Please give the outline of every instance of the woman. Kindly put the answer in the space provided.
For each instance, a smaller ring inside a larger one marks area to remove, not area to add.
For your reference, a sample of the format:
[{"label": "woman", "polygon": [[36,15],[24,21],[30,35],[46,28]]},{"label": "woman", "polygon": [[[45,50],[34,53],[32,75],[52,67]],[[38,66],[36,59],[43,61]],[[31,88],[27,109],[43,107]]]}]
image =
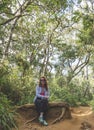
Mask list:
[{"label": "woman", "polygon": [[40,85],[36,86],[36,95],[34,101],[36,108],[37,111],[39,115],[39,122],[43,124],[44,125],[48,125],[48,124],[45,119],[45,115],[48,109],[48,104],[49,92],[47,84],[47,81],[45,77],[43,75],[40,79],[39,84]]}]

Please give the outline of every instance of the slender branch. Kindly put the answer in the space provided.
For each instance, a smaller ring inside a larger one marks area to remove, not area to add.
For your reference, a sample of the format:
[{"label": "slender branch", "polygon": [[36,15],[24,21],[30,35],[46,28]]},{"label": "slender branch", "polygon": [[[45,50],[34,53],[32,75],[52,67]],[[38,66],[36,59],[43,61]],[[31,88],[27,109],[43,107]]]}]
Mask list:
[{"label": "slender branch", "polygon": [[72,65],[71,67],[70,62],[68,58],[68,64],[71,71],[73,71],[72,69]]},{"label": "slender branch", "polygon": [[75,72],[73,77],[77,75],[88,63],[90,58],[90,52],[89,55],[86,57],[85,62],[83,62],[80,66],[79,64],[78,68],[75,69],[75,71],[81,66],[81,67],[76,73]]},{"label": "slender branch", "polygon": [[[19,9],[16,10],[16,12],[14,13],[15,16],[7,20],[5,22],[2,22],[0,25],[4,25],[7,24],[12,21],[18,17],[20,18],[21,16],[24,16],[24,15],[22,15],[23,12],[28,6],[31,3],[31,0],[29,0],[28,2],[26,1],[19,7]],[[17,14],[19,10],[20,12],[19,14]],[[25,5],[25,4],[27,4]],[[26,2],[27,2],[27,3]]]},{"label": "slender branch", "polygon": [[13,33],[13,31],[17,22],[19,18],[20,17],[17,17],[11,29],[9,38],[8,43],[5,50],[5,54],[3,55],[8,56],[8,51],[12,37]]},{"label": "slender branch", "polygon": [[[90,53],[89,53],[85,60],[82,64],[79,65],[78,62],[75,68],[71,70],[72,75],[70,76],[72,77],[67,76],[69,77],[68,82],[70,82],[72,78],[79,74],[79,71],[80,73],[82,69],[88,64],[90,57]],[[80,63],[80,62],[79,61],[79,63]],[[71,68],[72,68],[72,67],[71,66]]]},{"label": "slender branch", "polygon": [[10,34],[8,42],[5,50],[4,57],[7,56],[8,56],[8,52],[9,48],[12,38],[13,32],[15,28],[17,22],[22,15],[22,14],[24,11],[28,6],[31,1],[29,0],[26,5],[22,8],[21,6],[20,10],[20,14],[17,16],[16,16],[5,23],[11,22],[10,21],[14,19],[15,19],[14,23],[10,31]]},{"label": "slender branch", "polygon": [[9,19],[6,21],[0,24],[0,25],[4,25],[7,24],[12,21],[16,18],[23,16],[21,14],[19,15],[12,17],[14,18]]}]

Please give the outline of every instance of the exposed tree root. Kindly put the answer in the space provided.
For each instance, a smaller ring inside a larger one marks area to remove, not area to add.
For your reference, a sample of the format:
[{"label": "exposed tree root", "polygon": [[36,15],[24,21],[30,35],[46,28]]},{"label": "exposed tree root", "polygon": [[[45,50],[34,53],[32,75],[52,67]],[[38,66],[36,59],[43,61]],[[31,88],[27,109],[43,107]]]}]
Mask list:
[{"label": "exposed tree root", "polygon": [[33,121],[38,117],[36,115],[34,118],[25,122],[24,125],[25,125]]},{"label": "exposed tree root", "polygon": [[[63,102],[58,102],[60,103],[54,102],[53,103],[49,103],[49,109],[47,114],[46,117],[49,124],[54,124],[58,122],[63,119],[63,120],[66,119],[70,119],[72,118],[70,109],[68,104]],[[33,104],[25,104],[25,105],[17,107],[17,112],[27,121],[24,123],[24,127],[30,127],[31,129],[32,125],[32,122],[37,119],[38,115],[36,111],[35,105]],[[49,123],[50,122],[52,123]]]},{"label": "exposed tree root", "polygon": [[51,124],[55,124],[56,123],[62,119],[64,118],[64,116],[66,109],[64,108],[62,108],[62,112],[60,116],[54,120]]}]

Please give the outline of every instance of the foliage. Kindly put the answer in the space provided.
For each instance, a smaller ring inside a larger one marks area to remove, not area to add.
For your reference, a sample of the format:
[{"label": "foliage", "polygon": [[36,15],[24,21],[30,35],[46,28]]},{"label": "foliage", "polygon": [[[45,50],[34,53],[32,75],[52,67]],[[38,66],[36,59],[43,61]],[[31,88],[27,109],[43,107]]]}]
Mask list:
[{"label": "foliage", "polygon": [[0,78],[1,76],[0,81],[0,89],[2,93],[6,95],[8,99],[12,101],[13,104],[16,104],[20,99],[20,93],[17,89],[16,91],[16,88],[14,88],[14,84],[13,86],[11,82],[14,80],[11,80],[10,82],[10,73],[11,69],[8,65],[10,64],[5,64],[8,62],[3,62],[1,68],[0,66],[0,71],[3,73],[0,73]]},{"label": "foliage", "polygon": [[15,114],[16,114],[15,109],[11,106],[10,102],[4,94],[0,93],[0,126],[3,127],[1,128],[5,130],[9,130],[13,127],[15,127],[17,130],[16,122],[14,118]]},{"label": "foliage", "polygon": [[[88,104],[92,99],[92,93],[88,92],[90,91],[86,92],[86,87],[87,81],[82,81],[84,80],[80,81],[82,80],[79,81],[79,79],[76,79],[70,83],[68,87],[67,86],[63,84],[61,87],[59,83],[59,77],[57,81],[57,79],[54,79],[50,84],[50,86],[53,86],[49,89],[51,89],[51,95],[50,100],[53,101],[62,101],[66,102],[70,104],[70,106],[82,105],[84,106],[88,105]],[[60,77],[61,81],[63,78],[61,79]]]},{"label": "foliage", "polygon": [[50,100],[53,101],[63,101],[69,103],[71,105],[76,105],[77,99],[76,95],[72,95],[74,94],[70,93],[69,88],[67,88],[63,83],[62,86],[58,86],[60,85],[59,80],[60,82],[63,78],[62,79],[60,78],[57,79],[55,79],[50,83],[51,89],[50,87],[51,90],[50,91],[51,95]]},{"label": "foliage", "polygon": [[93,98],[89,103],[89,104],[92,108],[94,112],[94,96],[93,94]]},{"label": "foliage", "polygon": [[[2,63],[2,67],[0,69],[2,73],[0,73],[1,76],[0,81],[0,89],[2,93],[6,95],[9,100],[11,100],[13,105],[27,103],[27,102],[29,103],[33,101],[32,95],[33,97],[34,93],[34,89],[35,85],[33,80],[31,76],[31,71],[29,70],[26,71],[24,76],[22,73],[23,72],[22,65],[19,69],[19,67],[15,67],[15,69],[10,67],[10,66],[5,65],[5,63]],[[11,70],[11,74],[10,72]]]},{"label": "foliage", "polygon": [[[87,104],[87,101],[92,99],[92,93],[88,93],[93,85],[93,81],[86,91],[87,86],[85,86],[87,80],[85,77],[85,82],[80,82],[75,83],[75,77],[82,79],[84,81],[83,76],[87,75],[88,79],[93,76],[94,65],[93,61],[94,57],[94,46],[93,48],[94,40],[94,25],[93,2],[86,0],[86,6],[82,7],[81,0],[74,1],[66,0],[31,0],[24,0],[20,1],[12,0],[1,0],[0,5],[0,90],[6,95],[8,99],[12,101],[13,104],[20,104],[29,103],[33,102],[36,81],[41,75],[45,75],[51,83],[51,100],[59,100],[66,101],[72,105],[77,104],[80,100],[80,104]],[[88,73],[86,70],[86,66],[88,66]]]}]

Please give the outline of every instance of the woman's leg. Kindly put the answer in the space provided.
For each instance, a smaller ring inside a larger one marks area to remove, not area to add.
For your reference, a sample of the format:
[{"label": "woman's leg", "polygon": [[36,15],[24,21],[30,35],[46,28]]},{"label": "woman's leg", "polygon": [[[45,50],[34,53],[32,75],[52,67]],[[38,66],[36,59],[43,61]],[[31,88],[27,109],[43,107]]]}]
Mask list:
[{"label": "woman's leg", "polygon": [[42,100],[42,105],[41,103],[42,107],[41,105],[43,113],[43,121],[44,119],[43,124],[47,126],[49,124],[46,122],[46,118],[45,117],[47,113],[48,109],[48,100]]},{"label": "woman's leg", "polygon": [[43,114],[43,108],[41,99],[36,99],[35,103],[36,109],[37,113],[38,111],[39,118],[38,118],[40,123],[43,123],[44,119],[43,121],[43,116],[44,112]]},{"label": "woman's leg", "polygon": [[36,99],[35,103],[36,109],[39,115],[39,122],[45,125],[49,125],[48,124],[45,120],[45,116],[44,118],[45,114],[46,112],[47,114],[48,108],[48,100],[42,100]]}]

